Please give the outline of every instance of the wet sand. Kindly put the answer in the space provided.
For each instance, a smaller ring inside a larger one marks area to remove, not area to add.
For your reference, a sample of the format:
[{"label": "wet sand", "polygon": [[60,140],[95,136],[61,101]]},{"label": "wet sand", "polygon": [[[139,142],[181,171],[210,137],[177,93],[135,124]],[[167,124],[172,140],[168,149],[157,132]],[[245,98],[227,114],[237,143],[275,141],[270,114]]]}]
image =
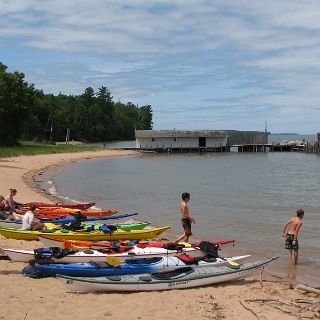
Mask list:
[{"label": "wet sand", "polygon": [[[246,279],[218,285],[200,288],[159,292],[120,294],[116,293],[94,294],[80,294],[68,293],[65,288],[57,279],[51,278],[37,280],[21,276],[20,272],[24,264],[4,260],[0,260],[0,319],[36,319],[68,319],[72,316],[78,319],[96,318],[111,319],[190,319],[297,319],[299,309],[292,304],[298,299],[316,299],[315,297],[290,289],[290,280],[282,279],[272,274],[272,265],[267,267],[269,274],[264,273],[262,285],[259,281],[259,275]],[[36,189],[34,181],[42,171],[52,166],[58,166],[68,162],[88,159],[94,157],[123,156],[136,153],[134,152],[106,150],[107,151],[17,157],[0,159],[0,192],[6,195],[10,186],[19,190],[15,200],[23,202],[36,201],[55,201],[55,199]],[[1,238],[1,247],[31,250],[42,245],[34,240],[29,242]],[[305,310],[299,315],[316,317],[317,313]]]}]

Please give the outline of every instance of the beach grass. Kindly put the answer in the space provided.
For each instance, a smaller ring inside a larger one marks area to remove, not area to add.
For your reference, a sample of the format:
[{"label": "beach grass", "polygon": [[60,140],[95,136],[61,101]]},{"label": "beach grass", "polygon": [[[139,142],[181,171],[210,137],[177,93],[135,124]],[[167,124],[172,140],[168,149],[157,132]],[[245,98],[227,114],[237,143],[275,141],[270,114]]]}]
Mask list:
[{"label": "beach grass", "polygon": [[109,148],[99,146],[73,145],[69,144],[55,144],[57,145],[52,144],[36,143],[28,141],[22,141],[19,146],[7,147],[0,147],[0,158],[27,155],[51,154],[64,153],[69,153],[89,151],[94,151],[105,150]]}]

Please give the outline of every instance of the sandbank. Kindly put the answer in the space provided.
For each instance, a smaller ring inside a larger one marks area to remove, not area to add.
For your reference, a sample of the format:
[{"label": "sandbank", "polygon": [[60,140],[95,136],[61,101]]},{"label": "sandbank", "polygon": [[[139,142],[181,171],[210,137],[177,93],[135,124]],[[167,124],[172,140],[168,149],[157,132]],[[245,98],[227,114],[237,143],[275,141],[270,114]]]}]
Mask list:
[{"label": "sandbank", "polygon": [[[67,319],[74,318],[79,320],[84,319],[173,319],[249,319],[297,319],[298,315],[312,318],[319,314],[305,310],[298,314],[298,308],[293,305],[297,299],[316,299],[315,297],[290,289],[290,281],[272,275],[263,273],[263,283],[259,283],[259,275],[239,281],[201,288],[160,292],[120,294],[115,293],[95,294],[80,294],[68,293],[65,288],[57,279],[51,278],[37,280],[23,277],[20,272],[24,264],[0,259],[0,319],[10,320]],[[34,180],[40,172],[52,166],[58,166],[71,161],[85,160],[89,158],[132,155],[138,153],[131,151],[106,150],[102,151],[15,157],[11,158],[0,158],[0,193],[7,194],[10,187],[15,187],[18,191],[16,199],[21,202],[54,200],[44,193],[39,192],[34,185]],[[1,247],[6,247],[29,250],[41,246],[40,242],[32,241],[28,242],[1,238]],[[267,268],[272,269],[272,265]]]}]

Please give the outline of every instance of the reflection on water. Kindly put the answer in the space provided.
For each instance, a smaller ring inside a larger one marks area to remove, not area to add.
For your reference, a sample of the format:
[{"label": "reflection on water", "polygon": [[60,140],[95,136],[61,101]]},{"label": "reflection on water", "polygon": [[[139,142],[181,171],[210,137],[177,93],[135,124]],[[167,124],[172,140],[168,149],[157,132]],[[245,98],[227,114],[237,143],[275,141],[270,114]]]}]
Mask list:
[{"label": "reflection on water", "polygon": [[[67,166],[57,172],[47,172],[46,179],[52,178],[59,192],[77,200],[96,202],[99,208],[117,208],[123,212],[134,211],[140,213],[139,220],[150,220],[155,225],[172,225],[171,233],[181,234],[180,216],[178,205],[181,193],[186,191],[191,193],[190,210],[196,221],[193,231],[195,237],[199,239],[228,239],[232,238],[237,240],[236,253],[250,253],[259,257],[280,255],[280,260],[274,263],[281,272],[296,275],[300,280],[307,275],[316,279],[320,264],[320,257],[317,253],[320,247],[319,226],[320,219],[319,206],[320,156],[301,153],[258,153],[254,154],[236,153],[212,153],[208,154],[151,154],[126,157],[88,160]],[[305,217],[299,238],[301,250],[300,264],[294,273],[288,269],[287,252],[284,248],[284,243],[280,238],[283,224],[300,208],[305,209]]]}]

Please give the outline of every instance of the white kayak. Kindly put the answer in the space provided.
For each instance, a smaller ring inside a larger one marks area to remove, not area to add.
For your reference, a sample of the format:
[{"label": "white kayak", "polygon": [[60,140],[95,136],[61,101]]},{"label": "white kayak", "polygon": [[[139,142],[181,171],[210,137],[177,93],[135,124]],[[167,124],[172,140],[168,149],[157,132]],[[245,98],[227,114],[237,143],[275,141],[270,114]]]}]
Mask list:
[{"label": "white kayak", "polygon": [[[176,255],[179,253],[177,250],[167,250],[163,248],[152,247],[148,247],[144,248],[134,247],[134,248],[124,252],[120,253],[104,253],[100,251],[96,250],[90,250],[78,251],[74,253],[65,256],[61,258],[56,258],[52,257],[51,260],[55,263],[84,263],[94,261],[99,262],[105,262],[107,257],[115,257],[124,258],[137,257],[150,258],[156,256],[167,255],[171,256]],[[35,260],[34,251],[21,250],[9,249],[1,249],[12,261],[19,262],[23,262],[27,263],[31,260]],[[250,257],[246,254],[245,256],[231,257],[230,260],[234,259],[241,260]],[[207,254],[199,250],[199,256],[204,256]],[[184,248],[182,253],[188,253],[188,249],[192,248]]]},{"label": "white kayak", "polygon": [[116,276],[98,277],[75,277],[56,275],[64,284],[67,288],[69,292],[100,292],[129,291],[137,292],[138,291],[152,291],[178,289],[190,288],[214,284],[238,279],[252,275],[256,273],[263,267],[279,257],[272,258],[248,263],[236,266],[225,266],[221,267],[213,266],[191,266],[179,267],[174,269],[148,274],[137,274]]}]

